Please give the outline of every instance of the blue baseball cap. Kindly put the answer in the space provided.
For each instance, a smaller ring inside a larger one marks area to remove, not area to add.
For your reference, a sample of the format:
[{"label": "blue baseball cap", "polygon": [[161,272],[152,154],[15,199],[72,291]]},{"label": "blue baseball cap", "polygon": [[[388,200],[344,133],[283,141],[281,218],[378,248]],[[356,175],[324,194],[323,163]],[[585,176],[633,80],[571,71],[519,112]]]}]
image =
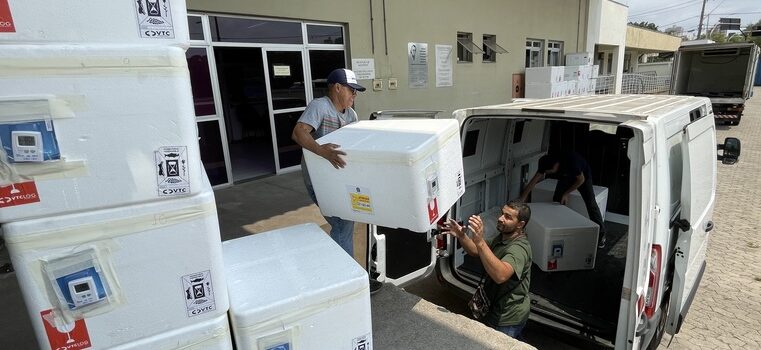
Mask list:
[{"label": "blue baseball cap", "polygon": [[327,80],[327,84],[334,84],[338,83],[341,84],[346,85],[358,91],[365,91],[366,88],[358,84],[355,73],[353,71],[346,69],[335,69],[328,75]]}]

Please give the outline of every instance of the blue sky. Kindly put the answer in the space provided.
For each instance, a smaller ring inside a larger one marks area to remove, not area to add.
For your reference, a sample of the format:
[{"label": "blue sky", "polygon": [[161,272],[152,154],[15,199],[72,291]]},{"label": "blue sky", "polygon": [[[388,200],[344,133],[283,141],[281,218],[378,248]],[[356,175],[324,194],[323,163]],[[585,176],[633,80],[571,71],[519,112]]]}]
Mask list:
[{"label": "blue sky", "polygon": [[[652,22],[659,26],[660,31],[676,25],[680,26],[686,31],[694,31],[689,33],[694,35],[698,25],[703,0],[629,0],[623,2],[629,5],[629,22]],[[761,0],[707,0],[705,7],[706,20],[709,26],[713,26],[721,17],[740,18],[743,28],[749,24],[753,24],[761,18]]]}]

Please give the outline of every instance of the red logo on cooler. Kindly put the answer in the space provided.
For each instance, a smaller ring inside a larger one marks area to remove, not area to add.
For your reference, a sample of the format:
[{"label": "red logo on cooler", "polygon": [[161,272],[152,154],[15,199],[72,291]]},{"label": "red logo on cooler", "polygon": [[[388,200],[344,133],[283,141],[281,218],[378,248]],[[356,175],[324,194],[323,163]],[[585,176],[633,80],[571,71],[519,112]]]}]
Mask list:
[{"label": "red logo on cooler", "polygon": [[428,207],[429,223],[433,223],[438,218],[438,214],[437,199],[435,198],[428,202]]},{"label": "red logo on cooler", "polygon": [[39,202],[40,201],[36,186],[32,180],[28,182],[18,183],[0,187],[0,208]]},{"label": "red logo on cooler", "polygon": [[552,259],[547,262],[547,270],[556,270],[557,268],[557,259]]},{"label": "red logo on cooler", "polygon": [[7,0],[0,0],[0,32],[9,32],[14,33],[16,32],[9,5]]},{"label": "red logo on cooler", "polygon": [[64,325],[57,327],[51,324],[52,318],[52,310],[41,311],[41,315],[50,346],[51,350],[67,350],[88,349],[92,347],[88,331],[84,319],[77,320],[73,323]]}]

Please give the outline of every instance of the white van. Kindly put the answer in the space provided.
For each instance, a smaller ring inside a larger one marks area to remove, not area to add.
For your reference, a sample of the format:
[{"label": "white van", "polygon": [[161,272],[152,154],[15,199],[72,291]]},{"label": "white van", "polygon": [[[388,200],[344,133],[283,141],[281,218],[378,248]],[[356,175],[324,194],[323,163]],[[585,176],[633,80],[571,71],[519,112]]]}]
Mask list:
[{"label": "white van", "polygon": [[[550,151],[573,150],[585,157],[591,167],[594,185],[608,188],[606,220],[607,246],[598,250],[594,270],[544,272],[534,265],[531,278],[532,320],[620,349],[656,348],[664,333],[676,334],[680,329],[704,272],[708,236],[713,228],[712,216],[715,200],[717,147],[714,120],[709,99],[701,97],[654,95],[599,95],[528,101],[459,110],[454,113],[461,125],[466,191],[448,215],[456,220],[466,220],[470,215],[486,213],[519,196],[521,190],[536,172],[538,159]],[[467,256],[456,240],[433,230],[427,233],[411,234],[404,230],[370,226],[368,264],[380,281],[403,285],[436,271],[445,284],[471,294],[483,270],[478,259]],[[727,163],[736,163],[740,152],[740,140],[729,138],[719,147],[724,153],[717,158]]]}]

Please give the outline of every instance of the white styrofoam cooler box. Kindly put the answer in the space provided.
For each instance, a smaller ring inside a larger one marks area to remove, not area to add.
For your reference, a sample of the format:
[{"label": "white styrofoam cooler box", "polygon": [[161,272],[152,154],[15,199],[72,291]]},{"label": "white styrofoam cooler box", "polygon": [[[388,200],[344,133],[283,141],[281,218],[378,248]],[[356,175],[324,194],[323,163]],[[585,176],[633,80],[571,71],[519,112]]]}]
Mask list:
[{"label": "white styrofoam cooler box", "polygon": [[403,228],[418,232],[424,232],[431,228],[439,218],[443,216],[464,192],[464,175],[458,122],[452,118],[431,120],[386,120],[360,121],[337,130],[317,140],[321,144],[331,143],[339,145],[345,153],[346,167],[337,170],[327,160],[308,151],[303,152],[320,210],[323,215],[394,228]]},{"label": "white styrofoam cooler box", "polygon": [[542,271],[561,271],[593,269],[595,264],[599,226],[588,219],[583,217],[567,207],[556,203],[528,203],[531,210],[531,217],[525,229],[527,237],[531,244],[533,261]]},{"label": "white styrofoam cooler box", "polygon": [[561,82],[542,84],[525,84],[525,98],[552,98],[566,96],[567,89],[567,82],[563,81]]},{"label": "white styrofoam cooler box", "polygon": [[594,57],[592,53],[586,52],[581,52],[579,53],[572,53],[566,54],[565,58],[566,58],[565,64],[569,66],[575,66],[592,65]]},{"label": "white styrofoam cooler box", "polygon": [[[554,193],[557,183],[557,179],[545,179],[537,184],[532,192],[532,202],[552,202]],[[569,194],[569,200],[566,205],[570,208],[584,217],[589,218],[588,212],[584,201],[579,191],[577,190]],[[600,210],[603,220],[605,219],[608,197],[608,188],[600,186],[594,185],[593,189],[596,201]]]},{"label": "white styrofoam cooler box", "polygon": [[562,66],[549,66],[547,67],[530,67],[525,69],[525,80],[526,84],[543,84],[563,82],[564,78],[565,68]]},{"label": "white styrofoam cooler box", "polygon": [[233,336],[238,349],[372,349],[372,330],[368,274],[326,234],[316,224],[310,223],[266,232],[223,242],[223,252],[230,302],[230,315]]},{"label": "white styrofoam cooler box", "polygon": [[96,251],[104,271],[113,271],[114,279],[111,286],[123,302],[115,304],[113,309],[97,314],[98,310],[85,315],[84,322],[89,333],[89,340],[94,348],[109,348],[126,344],[163,333],[172,332],[224,315],[229,308],[223,263],[219,228],[213,191],[207,182],[204,191],[200,194],[186,198],[2,224],[4,236],[39,344],[44,350],[50,347],[42,315],[58,305],[56,298],[50,298],[46,290],[51,285],[42,268],[43,262],[70,256],[82,251]]},{"label": "white styrofoam cooler box", "polygon": [[0,17],[5,24],[0,30],[0,43],[105,43],[177,45],[187,48],[189,41],[186,4],[184,0],[116,0],[105,3],[86,0],[49,1],[8,0],[9,15]]},{"label": "white styrofoam cooler box", "polygon": [[[27,189],[38,199],[16,205],[5,203],[0,206],[0,223],[45,216],[160,200],[199,192],[204,172],[200,157],[191,89],[184,50],[176,47],[118,46],[64,46],[6,45],[0,51],[0,124],[11,124],[21,119],[49,118],[55,133],[62,160],[39,163],[11,163],[20,175],[33,174],[36,190]],[[1,193],[11,192],[9,184],[27,181],[9,179],[3,171]],[[15,188],[24,191],[24,185]]]},{"label": "white styrofoam cooler box", "polygon": [[227,314],[225,314],[216,318],[196,323],[180,329],[170,331],[112,348],[112,350],[132,350],[155,349],[209,350],[233,350],[233,342]]}]

